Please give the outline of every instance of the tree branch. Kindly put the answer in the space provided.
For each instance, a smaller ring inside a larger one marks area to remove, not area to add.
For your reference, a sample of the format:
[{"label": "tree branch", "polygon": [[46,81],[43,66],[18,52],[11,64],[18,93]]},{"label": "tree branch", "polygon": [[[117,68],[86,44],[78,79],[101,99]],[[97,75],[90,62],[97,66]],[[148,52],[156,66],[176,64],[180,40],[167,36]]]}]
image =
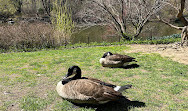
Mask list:
[{"label": "tree branch", "polygon": [[[112,18],[115,23],[115,25],[116,23],[121,31],[122,29],[120,23],[118,21],[112,13],[104,3],[103,4],[102,6],[100,3],[99,3],[95,1],[92,1],[102,8],[107,12],[108,12],[108,13]],[[125,32],[120,32],[123,33]]]},{"label": "tree branch", "polygon": [[169,22],[166,21],[162,19],[158,16],[156,16],[159,20],[160,21],[171,27],[176,29],[181,30],[183,29],[183,27],[179,27],[169,23]]}]

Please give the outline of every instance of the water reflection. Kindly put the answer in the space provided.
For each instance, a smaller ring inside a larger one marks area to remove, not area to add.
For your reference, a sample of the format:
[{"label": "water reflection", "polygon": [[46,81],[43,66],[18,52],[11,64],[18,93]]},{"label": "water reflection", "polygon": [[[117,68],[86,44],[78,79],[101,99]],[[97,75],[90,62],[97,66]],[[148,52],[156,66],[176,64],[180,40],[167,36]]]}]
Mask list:
[{"label": "water reflection", "polygon": [[[73,34],[71,38],[71,43],[73,44],[78,43],[82,43],[99,42],[97,43],[104,42],[119,42],[121,37],[116,34],[111,30],[107,27],[101,26],[95,26],[79,31],[78,32]],[[142,33],[140,34],[138,38],[147,39],[153,37],[157,37],[170,35],[178,33],[181,33],[181,31],[170,27],[162,23],[148,23],[143,29]],[[129,31],[127,32],[131,32],[130,29],[128,29]]]}]

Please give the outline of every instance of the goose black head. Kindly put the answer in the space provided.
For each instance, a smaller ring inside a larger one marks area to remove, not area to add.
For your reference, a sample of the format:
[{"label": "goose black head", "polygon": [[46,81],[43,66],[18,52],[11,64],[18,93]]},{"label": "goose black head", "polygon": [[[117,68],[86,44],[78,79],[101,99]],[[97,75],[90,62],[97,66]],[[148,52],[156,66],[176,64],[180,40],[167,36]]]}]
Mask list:
[{"label": "goose black head", "polygon": [[68,71],[65,77],[66,78],[71,77],[69,76],[73,76],[74,79],[78,79],[81,78],[81,69],[77,66],[72,66],[70,67],[69,67]]},{"label": "goose black head", "polygon": [[106,52],[106,54],[105,52],[102,58],[105,58],[107,56],[114,55],[110,52]]},{"label": "goose black head", "polygon": [[77,66],[73,66],[69,67],[68,71],[65,77],[63,78],[62,83],[65,84],[72,80],[80,79],[81,77],[81,69]]}]

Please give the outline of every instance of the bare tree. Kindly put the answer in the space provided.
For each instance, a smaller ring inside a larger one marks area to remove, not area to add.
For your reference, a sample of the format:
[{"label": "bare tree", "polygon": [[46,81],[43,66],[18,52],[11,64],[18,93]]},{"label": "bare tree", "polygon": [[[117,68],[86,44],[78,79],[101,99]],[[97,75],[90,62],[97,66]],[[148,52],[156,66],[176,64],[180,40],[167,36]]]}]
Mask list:
[{"label": "bare tree", "polygon": [[183,27],[179,27],[172,24],[168,22],[163,19],[158,15],[157,16],[158,19],[162,22],[170,26],[171,27],[176,28],[174,29],[182,30],[181,35],[181,46],[188,46],[188,22],[184,16],[183,13],[185,9],[185,0],[181,0],[180,7],[172,5],[170,2],[164,2],[165,4],[170,6],[174,8],[176,11],[177,9],[177,18],[182,22],[184,26]]},{"label": "bare tree", "polygon": [[37,3],[36,2],[38,1],[35,0],[30,1],[32,2],[32,9],[33,13],[36,13],[37,8],[35,7],[37,7]]},{"label": "bare tree", "polygon": [[156,0],[152,2],[149,2],[145,0],[140,0],[136,1],[132,0],[134,1],[130,1],[130,4],[128,8],[130,19],[131,22],[135,29],[135,32],[134,37],[137,37],[141,32],[143,28],[151,17],[156,13],[160,11],[160,10],[163,6],[162,2],[160,1],[162,0]]},{"label": "bare tree", "polygon": [[52,0],[41,0],[45,11],[48,15],[49,17],[50,15],[50,13],[52,9]]},{"label": "bare tree", "polygon": [[[149,0],[88,0],[87,5],[87,9],[86,9],[81,13],[79,14],[85,23],[92,25],[100,24],[105,25],[109,25],[113,27],[117,32],[121,34],[124,39],[129,40],[131,39],[130,35],[134,36],[132,37],[137,37],[140,33],[145,25],[151,17],[153,15],[159,11],[162,7],[161,0],[154,0],[154,2],[153,2]],[[128,24],[132,24],[134,31],[131,32],[127,32],[127,26]]]},{"label": "bare tree", "polygon": [[[53,7],[54,0],[41,0],[42,2],[42,4],[46,13],[49,15],[47,16],[51,16],[50,12],[52,11]],[[58,2],[62,5],[66,3],[65,2],[68,0],[58,0]],[[62,3],[60,3],[60,2],[61,2]]]},{"label": "bare tree", "polygon": [[19,15],[22,11],[22,7],[23,1],[21,0],[15,0],[17,3],[17,13],[19,13]]}]

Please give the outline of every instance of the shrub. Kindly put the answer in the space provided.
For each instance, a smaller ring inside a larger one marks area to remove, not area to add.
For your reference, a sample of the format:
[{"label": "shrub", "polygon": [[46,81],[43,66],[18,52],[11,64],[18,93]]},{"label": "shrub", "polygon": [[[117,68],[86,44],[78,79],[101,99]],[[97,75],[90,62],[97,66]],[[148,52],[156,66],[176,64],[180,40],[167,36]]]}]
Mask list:
[{"label": "shrub", "polygon": [[51,15],[51,20],[55,30],[54,37],[56,38],[56,42],[61,45],[63,44],[67,45],[69,43],[71,35],[72,35],[72,32],[74,28],[74,24],[72,20],[72,18],[71,9],[67,7],[67,2],[64,3],[64,0],[55,0],[53,3],[53,9],[51,13],[52,17]]},{"label": "shrub", "polygon": [[0,20],[2,20],[6,19],[12,15],[17,11],[17,9],[16,5],[17,5],[15,1],[11,0],[0,0]]},{"label": "shrub", "polygon": [[34,23],[30,24],[26,23],[22,23],[22,24],[9,25],[5,25],[0,27],[0,48],[4,50],[17,49],[21,49],[24,51],[26,51],[36,49],[47,48],[54,47],[56,46],[55,41],[55,40],[52,35],[54,31],[53,30],[49,24],[39,23]]}]

